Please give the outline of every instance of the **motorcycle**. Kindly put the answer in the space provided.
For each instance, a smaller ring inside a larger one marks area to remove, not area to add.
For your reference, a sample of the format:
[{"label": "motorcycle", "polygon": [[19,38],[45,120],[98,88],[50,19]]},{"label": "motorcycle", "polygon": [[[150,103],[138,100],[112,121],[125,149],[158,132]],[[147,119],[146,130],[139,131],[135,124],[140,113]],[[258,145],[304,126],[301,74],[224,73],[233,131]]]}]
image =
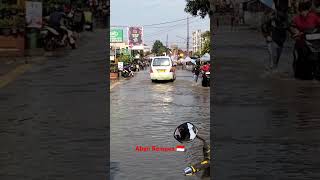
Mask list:
[{"label": "motorcycle", "polygon": [[126,66],[126,68],[125,66],[121,72],[121,76],[125,78],[132,77],[134,76],[134,74],[131,69],[130,66]]},{"label": "motorcycle", "polygon": [[192,142],[196,138],[202,141],[203,143],[203,155],[204,157],[202,161],[189,166],[184,169],[184,175],[186,176],[190,176],[194,175],[203,170],[204,170],[204,172],[203,176],[210,176],[210,146],[203,138],[198,135],[198,128],[190,122],[187,122],[180,125],[175,129],[174,133],[174,137],[178,142],[183,143],[188,143]]},{"label": "motorcycle", "polygon": [[202,86],[205,87],[210,87],[210,72],[204,72],[203,70],[202,75]]},{"label": "motorcycle", "polygon": [[[43,27],[40,32],[41,38],[43,42],[44,48],[47,51],[51,51],[59,47],[67,47],[69,44],[73,50],[74,49],[76,48],[76,44],[74,35],[72,31],[67,28],[67,22],[65,22],[66,25],[59,26],[63,32],[62,33],[57,31],[57,30],[52,27],[48,26],[48,23],[45,23]],[[45,21],[49,18],[47,16],[44,21]]]},{"label": "motorcycle", "polygon": [[[319,80],[320,80],[320,33],[319,29],[320,28],[316,29],[309,30],[301,34],[301,36],[304,42],[305,47],[297,49],[299,48],[295,47],[294,49],[293,56],[294,57],[293,64],[293,69],[295,78],[302,79],[311,79],[315,78]],[[298,56],[298,51],[302,51],[305,56],[301,57]]]}]

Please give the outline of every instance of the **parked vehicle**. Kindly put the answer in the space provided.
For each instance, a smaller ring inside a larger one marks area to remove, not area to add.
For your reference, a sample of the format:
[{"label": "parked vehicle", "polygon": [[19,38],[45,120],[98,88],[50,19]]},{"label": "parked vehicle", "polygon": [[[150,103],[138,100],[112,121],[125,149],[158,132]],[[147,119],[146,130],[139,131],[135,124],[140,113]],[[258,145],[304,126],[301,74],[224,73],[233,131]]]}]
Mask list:
[{"label": "parked vehicle", "polygon": [[153,82],[157,80],[170,80],[173,82],[176,78],[176,71],[172,61],[170,57],[166,56],[160,56],[158,57],[154,57],[151,63],[150,72],[150,77],[152,81]]},{"label": "parked vehicle", "polygon": [[193,140],[197,138],[203,142],[203,157],[204,157],[202,161],[189,166],[184,169],[184,173],[186,176],[190,176],[194,175],[203,170],[204,170],[203,177],[210,177],[210,146],[203,138],[198,135],[198,128],[190,122],[187,122],[180,125],[176,128],[174,133],[174,137],[178,142],[183,143],[189,143],[193,141]]},{"label": "parked vehicle", "polygon": [[131,69],[131,65],[126,65],[128,66],[125,66],[121,72],[121,76],[125,78],[129,77],[133,77],[134,75],[133,71]]},{"label": "parked vehicle", "polygon": [[43,41],[44,49],[48,51],[51,51],[59,47],[67,47],[69,44],[73,50],[74,49],[76,48],[76,44],[74,34],[71,30],[67,28],[67,24],[65,21],[65,25],[60,26],[60,32],[56,29],[47,25],[47,24],[44,25],[40,32],[42,41]]},{"label": "parked vehicle", "polygon": [[296,47],[294,50],[294,54],[293,69],[295,78],[307,80],[310,80],[315,78],[320,81],[320,33],[319,28],[318,28],[306,32],[301,35],[304,40],[305,47],[298,49],[302,51],[307,55],[303,57],[298,57],[298,50]]},{"label": "parked vehicle", "polygon": [[202,86],[205,87],[210,87],[210,72],[202,72]]}]

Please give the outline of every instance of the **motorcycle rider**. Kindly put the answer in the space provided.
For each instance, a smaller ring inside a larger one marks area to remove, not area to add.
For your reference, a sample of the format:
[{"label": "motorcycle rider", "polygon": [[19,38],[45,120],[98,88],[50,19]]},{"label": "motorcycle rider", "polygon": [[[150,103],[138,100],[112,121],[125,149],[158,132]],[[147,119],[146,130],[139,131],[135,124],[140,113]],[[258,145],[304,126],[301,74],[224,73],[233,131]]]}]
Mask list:
[{"label": "motorcycle rider", "polygon": [[313,0],[313,10],[319,17],[320,15],[320,0]]},{"label": "motorcycle rider", "polygon": [[[301,62],[302,58],[307,58],[310,52],[304,40],[304,37],[302,36],[306,31],[314,29],[318,27],[320,27],[320,16],[319,16],[313,11],[311,11],[312,5],[312,4],[311,0],[302,0],[299,4],[298,11],[299,9],[299,14],[294,17],[291,25],[290,32],[292,33],[292,37],[296,40],[295,47],[298,57],[298,62]],[[307,76],[303,78],[309,79],[312,79],[312,74],[311,70],[309,70],[302,76]],[[316,64],[311,64],[310,67],[314,66]],[[303,64],[299,64],[300,66]]]},{"label": "motorcycle rider", "polygon": [[[302,33],[309,29],[312,29],[318,27],[320,24],[320,17],[313,11],[311,11],[312,3],[310,0],[302,0],[299,4],[299,14],[294,17],[290,28],[294,38],[296,38],[296,40],[300,40],[301,38],[300,39]],[[297,41],[298,43],[300,42],[298,41]]]},{"label": "motorcycle rider", "polygon": [[64,20],[66,17],[63,7],[58,7],[57,9],[56,7],[54,12],[50,14],[49,21],[49,26],[57,30],[59,33],[64,34],[63,37],[62,41],[59,43],[63,44],[63,43],[67,37],[66,33],[65,32],[61,27],[64,26]]},{"label": "motorcycle rider", "polygon": [[203,70],[205,74],[205,72],[210,72],[210,64],[209,64],[206,62],[204,62],[204,64],[201,68],[202,72]]}]

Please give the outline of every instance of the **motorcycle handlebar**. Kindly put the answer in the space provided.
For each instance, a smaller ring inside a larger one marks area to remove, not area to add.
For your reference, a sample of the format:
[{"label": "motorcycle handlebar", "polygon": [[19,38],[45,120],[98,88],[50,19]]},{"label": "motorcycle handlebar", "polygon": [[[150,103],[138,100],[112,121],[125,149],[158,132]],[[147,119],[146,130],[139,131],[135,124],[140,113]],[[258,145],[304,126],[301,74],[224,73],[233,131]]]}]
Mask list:
[{"label": "motorcycle handlebar", "polygon": [[190,167],[185,168],[184,172],[186,176],[190,176],[202,170],[206,169],[210,167],[210,162],[207,158],[206,160],[204,160],[200,162],[190,166]]}]

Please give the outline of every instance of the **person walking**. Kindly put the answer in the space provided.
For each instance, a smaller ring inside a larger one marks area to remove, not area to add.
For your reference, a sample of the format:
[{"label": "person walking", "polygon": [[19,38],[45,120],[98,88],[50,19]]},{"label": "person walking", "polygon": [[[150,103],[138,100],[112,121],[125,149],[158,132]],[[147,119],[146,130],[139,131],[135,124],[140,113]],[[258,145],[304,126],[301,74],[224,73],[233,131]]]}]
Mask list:
[{"label": "person walking", "polygon": [[219,17],[217,15],[216,20],[216,24],[218,30],[219,27]]},{"label": "person walking", "polygon": [[267,10],[263,19],[261,20],[263,21],[261,27],[262,32],[264,37],[265,37],[268,49],[269,54],[269,58],[267,62],[266,67],[267,71],[272,70],[273,72],[277,72],[278,71],[278,67],[279,61],[281,56],[284,43],[287,37],[287,30],[289,30],[289,24],[287,15],[287,11],[285,8],[277,7],[275,8],[279,8],[275,11],[269,11]]},{"label": "person walking", "polygon": [[200,62],[201,61],[197,60],[193,71],[194,75],[194,79],[196,83],[197,83],[199,75],[201,70],[200,69]]},{"label": "person walking", "polygon": [[230,24],[231,22],[231,31],[235,30],[234,29],[235,17],[234,13],[233,15],[232,13],[230,20],[231,20]]}]

